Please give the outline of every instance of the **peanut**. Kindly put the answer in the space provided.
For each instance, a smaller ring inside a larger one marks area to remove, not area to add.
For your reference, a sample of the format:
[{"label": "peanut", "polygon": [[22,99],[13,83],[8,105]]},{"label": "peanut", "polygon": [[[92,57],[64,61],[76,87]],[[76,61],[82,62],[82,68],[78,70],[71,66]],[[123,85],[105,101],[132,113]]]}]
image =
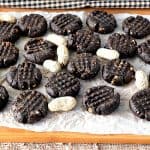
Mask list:
[{"label": "peanut", "polygon": [[112,50],[104,48],[101,48],[97,50],[96,55],[99,57],[110,60],[117,59],[119,58],[119,52],[115,50]]},{"label": "peanut", "polygon": [[61,70],[61,66],[60,65],[57,61],[51,60],[45,60],[43,64],[44,68],[45,68],[51,72],[56,73],[60,71]]},{"label": "peanut", "polygon": [[147,74],[143,71],[142,70],[138,70],[137,72],[136,70],[135,76],[136,82],[135,80],[136,87],[140,90],[145,89],[149,87],[149,82]]},{"label": "peanut", "polygon": [[62,65],[64,65],[64,66],[68,63],[69,57],[69,52],[67,47],[63,45],[59,45],[61,46],[58,46],[57,51],[58,62]]},{"label": "peanut", "polygon": [[15,23],[16,22],[16,18],[13,16],[6,14],[1,14],[0,17],[0,21],[10,22],[11,23]]},{"label": "peanut", "polygon": [[64,96],[66,97],[61,97],[53,99],[48,105],[48,107],[51,112],[66,111],[70,111],[71,110],[76,106],[77,102],[75,98],[70,96]]},{"label": "peanut", "polygon": [[67,45],[67,41],[66,40],[63,36],[55,34],[50,34],[47,36],[47,40],[48,40],[53,43],[57,45],[57,46],[62,45]]}]

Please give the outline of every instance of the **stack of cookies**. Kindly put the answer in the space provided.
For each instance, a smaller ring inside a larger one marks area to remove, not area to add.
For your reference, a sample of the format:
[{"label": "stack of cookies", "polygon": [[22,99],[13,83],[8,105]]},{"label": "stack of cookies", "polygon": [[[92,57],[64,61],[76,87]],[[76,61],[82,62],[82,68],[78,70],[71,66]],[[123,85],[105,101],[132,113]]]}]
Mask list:
[{"label": "stack of cookies", "polygon": [[[149,79],[147,74],[141,70],[136,71],[135,67],[127,61],[128,58],[133,59],[137,54],[145,63],[150,64],[150,39],[138,45],[135,39],[141,39],[150,35],[150,21],[142,16],[130,17],[126,18],[122,23],[122,29],[124,33],[115,33],[115,29],[117,28],[117,21],[113,15],[103,11],[92,11],[86,17],[86,26],[84,26],[82,21],[78,16],[71,14],[59,14],[55,16],[48,22],[45,17],[39,14],[31,14],[23,16],[17,20],[15,17],[6,16],[0,16],[0,68],[4,69],[10,67],[6,76],[6,80],[9,86],[21,92],[15,99],[11,107],[16,120],[21,123],[35,123],[48,115],[48,109],[51,113],[56,112],[69,111],[75,108],[80,90],[82,86],[82,80],[89,81],[103,77],[101,78],[109,84],[105,85],[98,82],[98,86],[91,87],[82,94],[82,105],[84,109],[91,113],[99,115],[108,115],[114,112],[119,107],[120,101],[120,95],[115,86],[123,86],[135,79],[135,83],[139,91],[135,93],[129,102],[129,107],[135,115],[143,119],[150,120],[150,96]],[[23,62],[18,65],[17,61],[19,57],[19,49],[15,46],[15,42],[22,36],[30,38],[24,46]],[[4,109],[9,100],[9,93],[5,87],[1,85],[0,96],[0,110]],[[44,76],[42,73],[41,68],[51,74],[48,77],[45,87],[48,97],[36,90],[42,83]],[[106,42],[104,47],[102,47],[102,41],[100,35],[111,34]],[[53,32],[45,38],[43,36],[49,32]]]}]

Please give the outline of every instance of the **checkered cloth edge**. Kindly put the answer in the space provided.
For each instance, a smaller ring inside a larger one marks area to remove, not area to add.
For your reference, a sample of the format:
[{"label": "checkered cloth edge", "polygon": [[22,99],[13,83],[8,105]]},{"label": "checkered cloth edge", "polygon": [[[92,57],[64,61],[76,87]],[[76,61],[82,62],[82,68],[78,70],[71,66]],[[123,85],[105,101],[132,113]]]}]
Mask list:
[{"label": "checkered cloth edge", "polygon": [[101,7],[116,8],[150,8],[150,0],[88,0],[88,6],[93,7]]},{"label": "checkered cloth edge", "polygon": [[116,8],[150,8],[150,0],[0,0],[0,7],[9,7],[14,8],[12,7],[19,8],[43,8],[60,9],[70,9],[75,8],[92,7],[99,7]]}]

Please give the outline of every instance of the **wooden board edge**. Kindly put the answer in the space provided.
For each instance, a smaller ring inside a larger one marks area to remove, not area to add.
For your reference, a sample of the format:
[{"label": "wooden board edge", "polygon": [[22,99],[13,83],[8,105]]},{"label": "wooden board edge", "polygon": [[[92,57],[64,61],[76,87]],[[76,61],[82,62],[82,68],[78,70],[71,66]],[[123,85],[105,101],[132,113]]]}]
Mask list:
[{"label": "wooden board edge", "polygon": [[144,135],[137,135],[121,134],[103,135],[95,134],[91,134],[72,132],[37,132],[29,131],[21,129],[9,128],[4,127],[0,127],[0,142],[23,142],[42,143],[56,142],[67,143],[113,143],[128,144],[150,144],[150,136]]},{"label": "wooden board edge", "polygon": [[24,11],[28,12],[37,11],[54,12],[58,12],[71,11],[84,11],[89,12],[95,10],[104,10],[110,13],[125,13],[140,14],[145,14],[149,15],[150,13],[149,9],[145,8],[146,9],[133,8],[135,9],[121,8],[87,8],[71,9],[58,9],[60,10],[56,9],[36,9],[20,8],[4,8],[0,7],[0,12],[26,12]]}]

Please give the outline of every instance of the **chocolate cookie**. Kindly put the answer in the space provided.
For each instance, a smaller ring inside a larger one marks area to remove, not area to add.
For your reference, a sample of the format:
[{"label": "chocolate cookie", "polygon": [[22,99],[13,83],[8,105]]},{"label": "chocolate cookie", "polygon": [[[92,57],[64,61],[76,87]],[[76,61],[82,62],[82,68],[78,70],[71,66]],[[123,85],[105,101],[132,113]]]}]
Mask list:
[{"label": "chocolate cookie", "polygon": [[6,88],[0,85],[0,111],[7,105],[9,96],[7,91]]},{"label": "chocolate cookie", "polygon": [[19,66],[15,66],[11,67],[9,73],[7,73],[6,79],[7,77],[7,82],[8,82],[10,86],[16,89],[21,90],[32,89],[36,87],[40,84],[42,77],[42,75],[39,69],[37,68],[36,68],[35,64],[34,64],[27,62],[22,62],[24,63],[17,65]]},{"label": "chocolate cookie", "polygon": [[20,30],[16,25],[16,23],[12,23],[3,21],[1,22],[0,20],[0,40],[14,42],[20,37]]},{"label": "chocolate cookie", "polygon": [[47,30],[47,22],[45,18],[41,15],[37,14],[29,14],[31,15],[26,15],[21,18],[18,22],[18,25],[21,30],[22,31],[24,35],[26,35],[30,37],[37,37],[41,36],[45,34]]},{"label": "chocolate cookie", "polygon": [[47,99],[44,95],[37,91],[34,91],[29,90],[22,92],[16,99],[13,105],[12,110],[13,108],[14,117],[18,122],[23,123],[34,123],[40,120],[46,116],[48,111],[48,104]]},{"label": "chocolate cookie", "polygon": [[147,89],[146,89],[139,91],[133,95],[129,102],[129,104],[130,108],[135,115],[140,118],[145,119],[149,121],[150,121],[150,88],[149,88]]},{"label": "chocolate cookie", "polygon": [[103,79],[109,83],[111,83],[113,85],[118,85],[116,86],[123,85],[128,83],[133,79],[134,79],[135,72],[133,66],[128,62],[124,60],[117,59],[115,60],[110,61],[104,65],[102,73],[103,77]]},{"label": "chocolate cookie", "polygon": [[115,17],[111,14],[106,13],[108,12],[102,11],[94,11],[90,13],[89,12],[88,18],[87,16],[86,22],[89,28],[95,32],[97,32],[103,34],[109,33],[113,32],[117,25]]},{"label": "chocolate cookie", "polygon": [[68,96],[76,96],[78,93],[80,89],[80,84],[79,80],[70,74],[70,73],[62,71],[62,72],[57,73],[53,75],[49,79],[47,85],[46,83],[46,88],[47,92],[51,97]]},{"label": "chocolate cookie", "polygon": [[25,51],[24,57],[28,60],[34,63],[41,64],[47,59],[54,59],[56,56],[56,52],[57,46],[54,44],[48,41],[41,38],[37,38],[33,39],[30,39],[26,44],[24,48],[26,52]]},{"label": "chocolate cookie", "polygon": [[100,115],[107,115],[115,111],[118,107],[120,103],[120,96],[119,94],[114,92],[114,88],[107,86],[97,86],[95,87],[90,88],[84,93],[83,98],[83,105],[86,110],[92,113]]},{"label": "chocolate cookie", "polygon": [[145,62],[149,64],[150,64],[150,39],[148,40],[145,42],[144,42],[138,46],[138,56]]},{"label": "chocolate cookie", "polygon": [[133,37],[139,39],[144,37],[150,34],[150,21],[147,19],[141,16],[137,16],[135,17],[131,16],[127,18],[123,21],[122,25],[122,29],[123,27],[124,32]]},{"label": "chocolate cookie", "polygon": [[137,46],[137,42],[130,36],[122,34],[116,33],[112,34],[111,36],[109,36],[106,47],[110,49],[112,49],[116,50],[120,53],[120,57],[123,58],[131,57],[135,55],[136,54]]},{"label": "chocolate cookie", "polygon": [[19,51],[12,43],[8,42],[0,41],[0,68],[3,68],[8,67],[15,64],[17,61],[19,55]]},{"label": "chocolate cookie", "polygon": [[94,78],[98,73],[100,69],[100,65],[99,60],[95,57],[97,56],[92,56],[92,54],[88,53],[81,53],[83,54],[78,54],[72,59],[70,61],[67,67],[67,70],[72,74],[79,78],[83,79],[84,80]]},{"label": "chocolate cookie", "polygon": [[101,45],[101,41],[99,35],[87,29],[82,29],[73,34],[69,35],[67,44],[69,49],[76,50],[78,54],[79,53],[91,53],[95,54],[97,49],[100,48]]},{"label": "chocolate cookie", "polygon": [[82,22],[80,18],[78,16],[70,14],[58,14],[60,15],[55,15],[57,16],[53,17],[50,23],[50,29],[57,34],[63,35],[67,35],[71,33],[73,33],[82,28]]}]

